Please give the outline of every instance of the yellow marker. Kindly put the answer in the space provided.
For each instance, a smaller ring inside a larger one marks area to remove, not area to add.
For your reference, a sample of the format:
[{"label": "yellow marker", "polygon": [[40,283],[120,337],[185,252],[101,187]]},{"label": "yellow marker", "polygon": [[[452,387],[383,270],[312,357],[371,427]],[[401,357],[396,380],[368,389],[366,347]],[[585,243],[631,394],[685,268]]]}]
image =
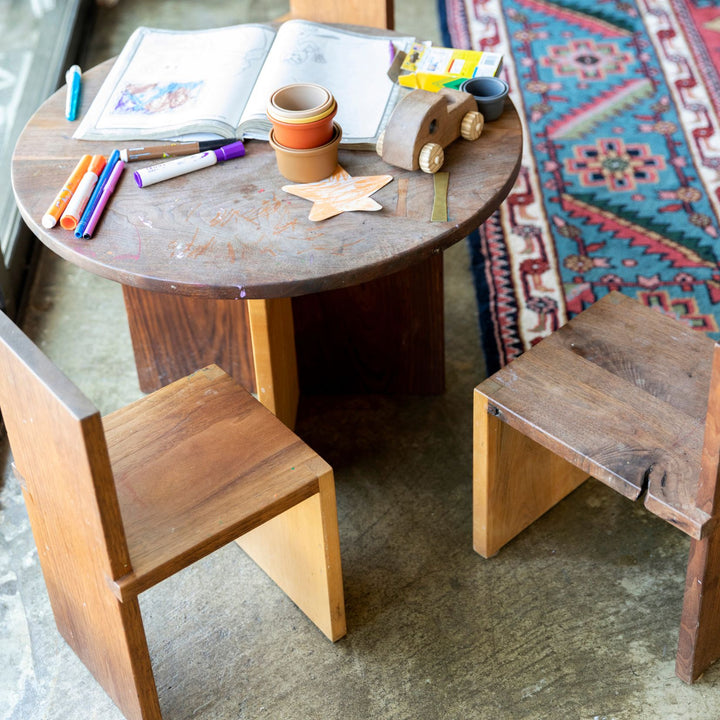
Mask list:
[{"label": "yellow marker", "polygon": [[84,155],[66,181],[63,188],[58,194],[42,219],[42,226],[48,229],[53,228],[60,218],[68,204],[71,198],[89,167],[92,157],[91,155]]}]

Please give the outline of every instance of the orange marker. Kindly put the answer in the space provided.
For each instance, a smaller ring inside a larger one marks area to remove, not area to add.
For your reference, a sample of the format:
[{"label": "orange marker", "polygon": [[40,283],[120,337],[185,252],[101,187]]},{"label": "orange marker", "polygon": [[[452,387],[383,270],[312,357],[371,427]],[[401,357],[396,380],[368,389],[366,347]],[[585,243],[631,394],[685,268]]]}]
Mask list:
[{"label": "orange marker", "polygon": [[100,174],[106,163],[106,158],[101,155],[94,155],[88,167],[60,219],[61,226],[65,229],[72,230],[76,227]]},{"label": "orange marker", "polygon": [[84,155],[66,181],[63,187],[42,219],[42,226],[49,229],[55,226],[68,204],[71,198],[89,167],[92,157],[91,155]]}]

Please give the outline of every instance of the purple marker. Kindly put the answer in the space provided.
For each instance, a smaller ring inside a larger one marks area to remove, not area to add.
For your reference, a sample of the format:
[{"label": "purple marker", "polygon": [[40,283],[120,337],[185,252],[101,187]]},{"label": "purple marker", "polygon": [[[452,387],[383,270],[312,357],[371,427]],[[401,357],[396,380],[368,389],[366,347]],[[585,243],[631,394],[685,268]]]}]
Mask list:
[{"label": "purple marker", "polygon": [[214,150],[203,152],[147,167],[134,172],[134,177],[139,187],[144,187],[200,169],[211,166],[219,162],[243,156],[245,152],[244,143],[238,141]]},{"label": "purple marker", "polygon": [[110,174],[93,211],[84,230],[83,237],[86,239],[91,238],[98,221],[107,203],[110,196],[114,190],[120,176],[126,164],[122,160],[118,160],[115,164]]}]

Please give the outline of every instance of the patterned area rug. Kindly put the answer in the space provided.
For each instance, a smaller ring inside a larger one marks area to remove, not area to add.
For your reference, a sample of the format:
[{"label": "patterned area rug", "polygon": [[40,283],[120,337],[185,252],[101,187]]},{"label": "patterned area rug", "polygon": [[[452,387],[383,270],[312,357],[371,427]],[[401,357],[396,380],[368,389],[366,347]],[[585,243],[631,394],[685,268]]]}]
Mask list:
[{"label": "patterned area rug", "polygon": [[510,196],[495,216],[469,238],[488,374],[505,364],[613,288],[716,338],[720,337],[720,132],[720,6],[713,0],[438,0],[445,45],[503,52],[503,76],[511,86],[511,96],[525,122],[525,148],[522,172]]}]

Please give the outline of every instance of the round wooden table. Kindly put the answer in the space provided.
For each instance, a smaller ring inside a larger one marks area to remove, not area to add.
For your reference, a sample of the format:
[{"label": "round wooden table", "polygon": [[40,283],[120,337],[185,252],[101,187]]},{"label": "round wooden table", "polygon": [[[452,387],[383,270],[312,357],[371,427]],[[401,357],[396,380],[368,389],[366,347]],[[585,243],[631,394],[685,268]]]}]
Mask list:
[{"label": "round wooden table", "polygon": [[[288,424],[293,424],[298,396],[298,363],[302,385],[314,388],[330,384],[345,391],[359,386],[346,378],[361,378],[360,385],[373,390],[440,392],[444,386],[444,351],[442,313],[442,250],[461,239],[485,221],[509,193],[519,171],[522,145],[521,123],[510,101],[500,119],[487,125],[478,141],[457,140],[446,149],[442,171],[449,172],[448,221],[431,222],[435,177],[420,171],[409,172],[387,164],[373,151],[339,150],[339,164],[352,176],[393,175],[393,180],[371,196],[383,207],[377,212],[346,212],[318,223],[308,220],[311,202],[281,190],[290,183],[278,173],[274,152],[266,142],[248,141],[244,157],[141,189],[135,183],[131,172],[148,163],[129,163],[92,239],[80,240],[58,226],[48,231],[40,220],[82,154],[110,154],[118,143],[72,140],[77,124],[64,119],[65,89],[61,88],[38,109],[18,139],[12,162],[12,179],[16,200],[25,222],[46,246],[73,264],[122,284],[141,387],[146,392],[215,361],[251,389]],[[81,114],[85,112],[114,61],[108,61],[84,73]],[[142,145],[130,142],[118,147]]]}]

